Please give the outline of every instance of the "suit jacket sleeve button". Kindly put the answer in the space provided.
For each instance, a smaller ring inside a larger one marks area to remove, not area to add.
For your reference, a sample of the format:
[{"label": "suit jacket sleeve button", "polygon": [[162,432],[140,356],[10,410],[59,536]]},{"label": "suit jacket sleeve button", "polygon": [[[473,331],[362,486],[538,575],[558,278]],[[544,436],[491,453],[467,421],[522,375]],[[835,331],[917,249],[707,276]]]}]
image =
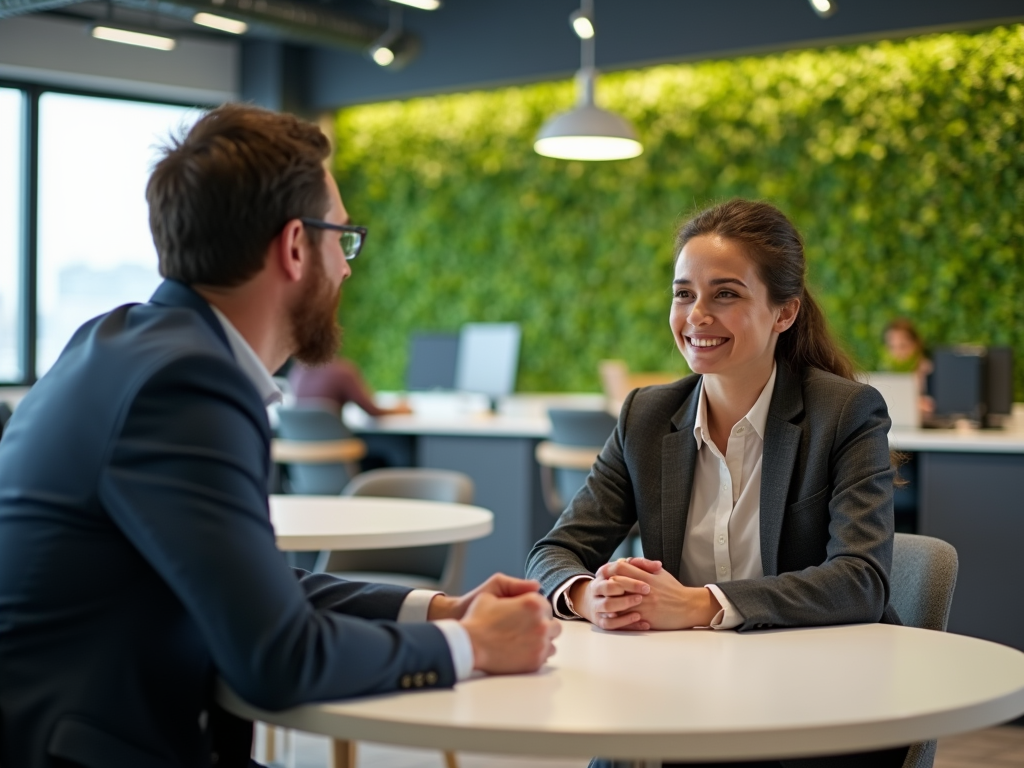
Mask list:
[{"label": "suit jacket sleeve button", "polygon": [[428,685],[436,685],[438,681],[438,677],[437,673],[433,671],[430,671],[426,673],[425,679]]},{"label": "suit jacket sleeve button", "polygon": [[403,675],[400,681],[400,684],[402,688],[406,689],[410,688],[412,684],[412,680],[411,676],[407,674],[408,675]]},{"label": "suit jacket sleeve button", "polygon": [[424,673],[416,673],[413,678],[414,686],[418,688],[423,687],[424,683]]}]

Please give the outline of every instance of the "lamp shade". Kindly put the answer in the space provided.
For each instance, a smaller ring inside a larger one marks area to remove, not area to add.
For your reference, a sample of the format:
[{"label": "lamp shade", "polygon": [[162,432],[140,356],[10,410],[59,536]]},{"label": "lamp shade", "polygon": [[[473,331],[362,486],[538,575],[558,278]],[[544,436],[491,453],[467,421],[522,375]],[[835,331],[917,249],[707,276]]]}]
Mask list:
[{"label": "lamp shade", "polygon": [[576,107],[568,112],[555,116],[543,125],[534,143],[534,149],[538,154],[559,159],[591,161],[629,159],[640,155],[643,149],[632,126],[619,115],[596,106],[593,97],[595,73],[591,70],[581,70],[578,76],[580,99]]}]

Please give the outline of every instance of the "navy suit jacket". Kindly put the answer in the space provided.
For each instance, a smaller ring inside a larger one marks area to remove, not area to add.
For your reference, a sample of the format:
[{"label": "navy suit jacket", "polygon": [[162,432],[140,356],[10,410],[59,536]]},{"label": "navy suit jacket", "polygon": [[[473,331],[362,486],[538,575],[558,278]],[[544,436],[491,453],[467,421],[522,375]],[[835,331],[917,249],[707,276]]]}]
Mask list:
[{"label": "navy suit jacket", "polygon": [[218,675],[252,704],[276,710],[307,702],[396,690],[403,675],[434,671],[438,686],[454,685],[454,668],[444,635],[432,624],[394,623],[407,589],[347,582],[290,570],[276,546],[267,503],[270,432],[263,402],[232,356],[224,331],[208,304],[187,286],[167,280],[147,304],[123,306],[82,326],[56,363],[22,401],[0,443],[0,765],[9,768],[50,768],[70,764],[100,768],[147,768],[247,764],[251,727],[233,741],[217,724],[231,722],[213,703],[213,682]]}]

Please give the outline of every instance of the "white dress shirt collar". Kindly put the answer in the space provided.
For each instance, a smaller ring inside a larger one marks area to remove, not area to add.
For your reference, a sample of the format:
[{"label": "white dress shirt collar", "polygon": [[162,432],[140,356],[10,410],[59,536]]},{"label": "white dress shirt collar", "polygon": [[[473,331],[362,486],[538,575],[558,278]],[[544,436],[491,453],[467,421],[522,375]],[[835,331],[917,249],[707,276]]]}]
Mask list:
[{"label": "white dress shirt collar", "polygon": [[[759,438],[764,439],[767,419],[776,379],[777,366],[773,361],[773,368],[769,379],[755,403],[737,426],[745,422],[755,431]],[[707,400],[702,378],[699,388],[699,396],[697,413],[693,433],[699,451],[704,443],[710,441],[707,418]]]},{"label": "white dress shirt collar", "polygon": [[231,350],[239,366],[253,384],[264,404],[268,406],[281,401],[282,393],[274,382],[272,377],[254,351],[242,335],[219,309],[211,304],[211,308],[221,324],[227,337]]}]

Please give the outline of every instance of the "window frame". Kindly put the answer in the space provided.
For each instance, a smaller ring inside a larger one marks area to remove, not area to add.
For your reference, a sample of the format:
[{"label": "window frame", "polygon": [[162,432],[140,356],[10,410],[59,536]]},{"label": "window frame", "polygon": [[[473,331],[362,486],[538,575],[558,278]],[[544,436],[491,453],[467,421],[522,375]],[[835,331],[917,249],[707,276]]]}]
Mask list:
[{"label": "window frame", "polygon": [[20,91],[23,96],[22,127],[22,147],[20,190],[22,204],[19,260],[20,278],[18,289],[20,303],[19,324],[20,331],[19,350],[22,378],[14,381],[0,380],[0,387],[30,387],[37,381],[38,305],[38,232],[39,210],[39,107],[41,96],[50,93],[200,109],[211,109],[217,105],[147,97],[92,89],[72,88],[32,82],[0,78],[0,87]]}]

